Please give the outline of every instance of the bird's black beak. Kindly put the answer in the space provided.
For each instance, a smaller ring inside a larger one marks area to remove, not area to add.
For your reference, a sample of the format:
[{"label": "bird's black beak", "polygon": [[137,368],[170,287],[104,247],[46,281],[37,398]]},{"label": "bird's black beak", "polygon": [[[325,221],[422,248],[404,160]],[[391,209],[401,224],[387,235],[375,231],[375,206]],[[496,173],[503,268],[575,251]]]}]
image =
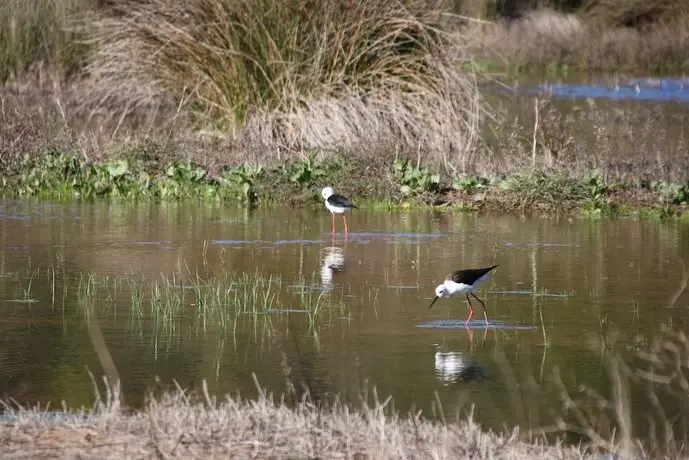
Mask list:
[{"label": "bird's black beak", "polygon": [[435,296],[435,297],[429,306],[428,309],[431,309],[435,302],[437,301],[439,297],[437,296]]}]

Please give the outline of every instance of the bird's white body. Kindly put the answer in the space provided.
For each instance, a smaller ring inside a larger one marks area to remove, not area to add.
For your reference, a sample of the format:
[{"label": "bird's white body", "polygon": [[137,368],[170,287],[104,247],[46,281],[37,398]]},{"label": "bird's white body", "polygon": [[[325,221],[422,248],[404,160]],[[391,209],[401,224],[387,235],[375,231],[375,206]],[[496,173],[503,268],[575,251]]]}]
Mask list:
[{"label": "bird's white body", "polygon": [[331,205],[331,204],[326,201],[325,204],[326,208],[332,213],[338,214],[342,214],[348,210],[348,208],[339,207]]},{"label": "bird's white body", "polygon": [[328,210],[332,213],[337,214],[342,214],[350,208],[345,207],[341,207],[330,203],[328,199],[335,193],[332,187],[326,187],[322,189],[321,195],[325,201],[325,205]]},{"label": "bird's white body", "polygon": [[477,287],[480,282],[489,276],[489,272],[474,282],[474,284],[472,285],[461,283],[457,283],[451,280],[446,280],[441,284],[437,286],[435,292],[436,296],[441,297],[451,297],[456,295],[467,294],[477,291]]}]

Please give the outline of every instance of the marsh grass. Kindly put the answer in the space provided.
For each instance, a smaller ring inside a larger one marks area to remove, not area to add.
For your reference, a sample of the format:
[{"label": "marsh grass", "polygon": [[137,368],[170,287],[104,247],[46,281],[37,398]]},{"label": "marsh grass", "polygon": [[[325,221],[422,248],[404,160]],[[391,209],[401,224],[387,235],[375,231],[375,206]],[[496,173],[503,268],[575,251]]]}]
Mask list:
[{"label": "marsh grass", "polygon": [[279,276],[265,275],[259,272],[247,273],[224,272],[219,275],[202,276],[199,272],[182,273],[175,273],[169,276],[161,275],[160,279],[146,279],[130,274],[115,275],[81,274],[77,282],[76,295],[79,307],[87,322],[94,315],[110,318],[124,315],[136,331],[142,328],[144,323],[152,324],[156,331],[162,334],[178,334],[187,329],[199,334],[218,329],[224,333],[236,333],[237,328],[251,327],[255,332],[260,330],[269,333],[274,329],[273,320],[283,321],[287,315],[303,315],[310,330],[315,331],[347,314],[344,304],[336,299],[337,293],[303,288],[295,293],[284,289],[283,282]]}]

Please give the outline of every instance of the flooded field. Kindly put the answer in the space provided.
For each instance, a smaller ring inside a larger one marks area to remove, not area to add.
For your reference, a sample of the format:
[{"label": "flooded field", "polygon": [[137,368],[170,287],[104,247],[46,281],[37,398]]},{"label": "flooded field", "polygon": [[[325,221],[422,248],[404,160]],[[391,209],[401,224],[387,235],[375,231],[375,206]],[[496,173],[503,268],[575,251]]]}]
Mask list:
[{"label": "flooded field", "polygon": [[[254,379],[276,394],[307,386],[316,399],[338,395],[355,405],[366,399],[393,397],[391,404],[400,411],[421,410],[429,417],[453,418],[474,408],[475,418],[489,429],[517,425],[535,429],[552,425],[555,413],[562,413],[564,390],[574,397],[589,388],[610,397],[607,351],[629,360],[663,335],[663,326],[686,331],[688,319],[689,226],[680,222],[557,220],[536,220],[429,212],[375,212],[359,209],[348,218],[349,232],[345,240],[340,221],[333,241],[330,213],[305,210],[248,210],[196,204],[58,204],[35,201],[3,201],[0,205],[0,395],[22,404],[38,402],[90,406],[94,396],[88,370],[97,376],[115,372],[121,377],[126,404],[135,407],[143,403],[147,390],[177,383],[183,387],[197,390],[205,378],[212,392],[257,395]],[[465,327],[467,309],[464,297],[442,298],[429,310],[435,287],[454,269],[500,265],[477,294],[486,301],[489,323],[485,325],[479,304],[469,327]],[[636,421],[644,425],[649,404],[637,397],[633,406]],[[660,398],[669,417],[685,417],[674,399]],[[106,365],[94,334],[94,328],[100,330],[113,366]]]}]

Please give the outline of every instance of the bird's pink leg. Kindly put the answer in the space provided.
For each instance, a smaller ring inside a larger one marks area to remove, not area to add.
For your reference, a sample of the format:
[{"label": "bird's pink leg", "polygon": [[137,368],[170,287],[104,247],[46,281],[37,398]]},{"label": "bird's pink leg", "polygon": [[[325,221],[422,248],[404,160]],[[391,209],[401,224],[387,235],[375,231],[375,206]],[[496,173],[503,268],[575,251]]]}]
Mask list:
[{"label": "bird's pink leg", "polygon": [[470,321],[473,316],[474,311],[468,295],[467,296],[467,305],[469,312],[469,314],[465,324],[465,327],[467,327]]},{"label": "bird's pink leg", "polygon": [[483,308],[484,313],[484,317],[486,324],[487,325],[488,325],[487,314],[485,303],[472,292],[471,295],[478,300],[481,304]]},{"label": "bird's pink leg", "polygon": [[345,235],[349,234],[348,233],[348,229],[345,215],[343,212],[343,218],[345,230]]},{"label": "bird's pink leg", "polygon": [[334,239],[335,231],[335,216],[333,212],[332,215],[332,233]]}]

